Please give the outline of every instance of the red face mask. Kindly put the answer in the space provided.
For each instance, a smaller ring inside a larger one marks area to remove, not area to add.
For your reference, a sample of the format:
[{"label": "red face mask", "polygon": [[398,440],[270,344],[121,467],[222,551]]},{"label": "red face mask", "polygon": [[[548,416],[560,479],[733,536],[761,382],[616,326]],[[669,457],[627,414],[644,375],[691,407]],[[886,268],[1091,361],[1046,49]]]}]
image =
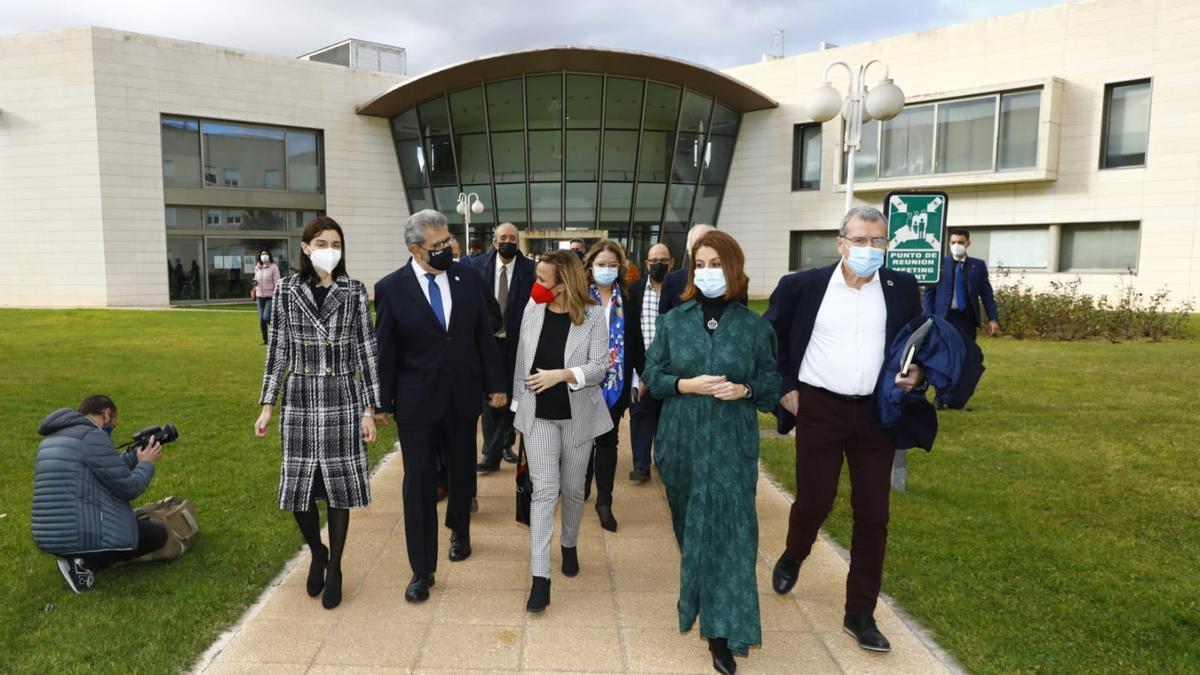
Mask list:
[{"label": "red face mask", "polygon": [[555,295],[551,289],[546,287],[539,282],[535,282],[531,291],[531,299],[538,304],[545,304],[551,301],[555,298]]}]

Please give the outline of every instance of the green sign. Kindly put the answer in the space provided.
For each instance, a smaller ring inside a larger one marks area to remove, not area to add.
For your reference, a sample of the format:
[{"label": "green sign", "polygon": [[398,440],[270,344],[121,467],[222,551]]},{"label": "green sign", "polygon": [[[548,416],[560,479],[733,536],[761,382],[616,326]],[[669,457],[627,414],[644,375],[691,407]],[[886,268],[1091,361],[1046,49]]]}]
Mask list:
[{"label": "green sign", "polygon": [[888,223],[887,234],[889,242],[885,263],[887,268],[913,274],[921,284],[935,284],[940,280],[941,264],[948,198],[944,192],[891,192],[885,197],[884,210]]}]

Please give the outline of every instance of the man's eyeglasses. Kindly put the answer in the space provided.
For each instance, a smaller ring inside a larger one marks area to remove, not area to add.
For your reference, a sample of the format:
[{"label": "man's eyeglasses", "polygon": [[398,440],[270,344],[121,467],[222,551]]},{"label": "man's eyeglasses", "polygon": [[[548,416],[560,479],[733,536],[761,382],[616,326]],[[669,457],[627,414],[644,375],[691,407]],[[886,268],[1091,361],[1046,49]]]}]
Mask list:
[{"label": "man's eyeglasses", "polygon": [[433,252],[440,251],[450,247],[452,240],[448,238],[432,245],[426,247],[426,250]]},{"label": "man's eyeglasses", "polygon": [[669,264],[671,259],[657,258],[646,258],[646,263],[650,265],[661,264]]},{"label": "man's eyeglasses", "polygon": [[854,246],[860,247],[868,245],[877,248],[884,248],[887,244],[889,240],[885,237],[853,237],[838,235],[845,241]]}]

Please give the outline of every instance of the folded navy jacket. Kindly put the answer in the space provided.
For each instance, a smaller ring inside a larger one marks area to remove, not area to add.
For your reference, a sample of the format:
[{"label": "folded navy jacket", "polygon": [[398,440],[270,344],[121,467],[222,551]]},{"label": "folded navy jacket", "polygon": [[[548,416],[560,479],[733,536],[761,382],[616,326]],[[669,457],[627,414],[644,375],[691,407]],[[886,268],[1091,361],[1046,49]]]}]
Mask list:
[{"label": "folded navy jacket", "polygon": [[909,337],[929,322],[929,327],[918,347],[914,361],[921,367],[926,383],[940,389],[953,389],[958,385],[967,351],[963,339],[957,328],[940,317],[926,315],[911,322],[899,330],[889,348],[885,367],[881,372],[876,399],[881,426],[894,442],[897,449],[920,448],[930,452],[937,434],[937,413],[932,403],[927,400],[924,386],[919,391],[905,392],[895,385],[895,377],[899,372],[904,358]]}]

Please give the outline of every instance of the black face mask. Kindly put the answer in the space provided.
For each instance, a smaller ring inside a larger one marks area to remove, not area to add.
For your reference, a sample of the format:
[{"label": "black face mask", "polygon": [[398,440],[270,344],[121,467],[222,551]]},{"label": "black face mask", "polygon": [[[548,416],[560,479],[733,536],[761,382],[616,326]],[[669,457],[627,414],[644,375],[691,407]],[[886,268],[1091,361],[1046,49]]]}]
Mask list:
[{"label": "black face mask", "polygon": [[665,263],[655,263],[650,266],[649,273],[650,278],[655,282],[662,282],[668,271],[668,265]]},{"label": "black face mask", "polygon": [[505,259],[511,259],[515,257],[518,252],[518,247],[517,243],[505,242],[497,245],[497,250],[500,256]]},{"label": "black face mask", "polygon": [[432,268],[436,270],[443,271],[447,270],[453,263],[453,252],[450,246],[438,251],[427,251],[428,257],[427,264]]}]

